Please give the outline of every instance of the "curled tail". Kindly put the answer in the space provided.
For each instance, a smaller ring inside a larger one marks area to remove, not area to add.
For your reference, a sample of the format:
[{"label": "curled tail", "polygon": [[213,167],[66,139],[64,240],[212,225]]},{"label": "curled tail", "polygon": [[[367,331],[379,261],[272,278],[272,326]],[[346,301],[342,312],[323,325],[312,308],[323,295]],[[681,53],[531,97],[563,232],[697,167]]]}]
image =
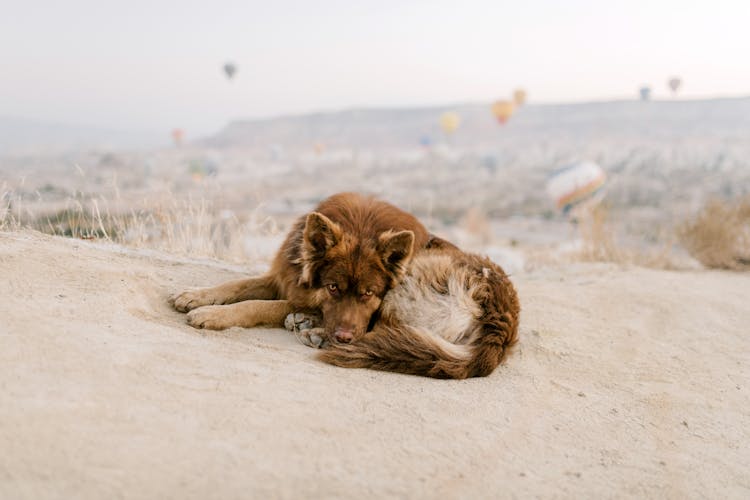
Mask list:
[{"label": "curled tail", "polygon": [[472,344],[455,344],[422,329],[400,324],[392,325],[378,324],[374,330],[361,339],[351,344],[335,344],[318,355],[320,360],[333,365],[350,368],[365,368],[445,379],[460,379],[489,375],[502,360],[507,350],[516,340],[516,322],[510,314],[503,314],[482,325],[480,334]]},{"label": "curled tail", "polygon": [[503,359],[509,348],[516,342],[520,308],[518,297],[512,284],[502,269],[487,258],[461,252],[454,248],[421,252],[412,262],[409,275],[385,297],[381,311],[381,317],[370,332],[350,344],[334,344],[319,356],[321,360],[337,366],[353,368],[366,368],[439,378],[452,378],[459,379],[489,375]]}]

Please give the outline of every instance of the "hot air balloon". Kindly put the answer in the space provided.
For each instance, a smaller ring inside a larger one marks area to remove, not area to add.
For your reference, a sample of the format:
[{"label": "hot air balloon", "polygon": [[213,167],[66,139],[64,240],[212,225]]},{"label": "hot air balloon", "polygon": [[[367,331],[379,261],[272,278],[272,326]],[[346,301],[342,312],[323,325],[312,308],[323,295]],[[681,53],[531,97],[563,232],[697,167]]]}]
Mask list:
[{"label": "hot air balloon", "polygon": [[223,65],[223,70],[226,76],[229,80],[231,80],[235,74],[237,70],[237,66],[233,63],[232,62],[228,62]]},{"label": "hot air balloon", "polygon": [[641,102],[642,101],[649,101],[651,97],[651,88],[648,86],[644,86],[639,89],[639,94]]},{"label": "hot air balloon", "polygon": [[602,189],[606,181],[606,175],[603,169],[595,163],[586,161],[565,166],[553,172],[548,178],[546,185],[546,191],[558,209],[567,214],[576,206],[585,202],[592,201],[596,202],[600,199],[603,193]]},{"label": "hot air balloon", "polygon": [[461,120],[459,115],[455,112],[446,112],[441,115],[439,119],[439,124],[444,133],[448,134],[452,134],[459,127]]},{"label": "hot air balloon", "polygon": [[172,138],[175,145],[179,147],[182,143],[184,138],[184,131],[181,129],[177,128],[172,131]]},{"label": "hot air balloon", "polygon": [[196,182],[200,181],[206,176],[206,172],[203,163],[199,160],[194,159],[190,161],[188,166],[188,170],[192,179]]},{"label": "hot air balloon", "polygon": [[525,90],[520,88],[514,91],[513,96],[513,102],[514,102],[516,106],[523,106],[526,102],[527,98],[527,94]]},{"label": "hot air balloon", "polygon": [[682,82],[680,78],[678,77],[673,77],[668,80],[668,86],[674,95],[675,94],[677,93],[680,87]]},{"label": "hot air balloon", "polygon": [[493,103],[492,108],[492,112],[500,124],[505,124],[515,111],[515,105],[510,101],[504,100],[500,100]]}]

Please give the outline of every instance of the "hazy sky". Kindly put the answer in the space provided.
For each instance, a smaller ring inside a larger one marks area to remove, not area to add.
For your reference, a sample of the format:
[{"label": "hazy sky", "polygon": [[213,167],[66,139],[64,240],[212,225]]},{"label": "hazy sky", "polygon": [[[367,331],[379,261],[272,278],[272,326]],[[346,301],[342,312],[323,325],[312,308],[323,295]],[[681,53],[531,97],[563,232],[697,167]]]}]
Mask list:
[{"label": "hazy sky", "polygon": [[[750,0],[635,0],[608,2],[604,0],[316,1],[114,1],[100,0],[0,1],[0,114],[52,121],[136,129],[169,130],[179,125],[195,136],[218,129],[230,119],[354,107],[411,106],[489,100],[509,95],[516,86],[526,87],[532,102],[576,101],[634,96],[641,84],[652,84],[656,97],[667,95],[666,79],[674,73],[683,77],[685,97],[750,95]],[[227,59],[240,66],[234,81],[227,81],[220,68]]]}]

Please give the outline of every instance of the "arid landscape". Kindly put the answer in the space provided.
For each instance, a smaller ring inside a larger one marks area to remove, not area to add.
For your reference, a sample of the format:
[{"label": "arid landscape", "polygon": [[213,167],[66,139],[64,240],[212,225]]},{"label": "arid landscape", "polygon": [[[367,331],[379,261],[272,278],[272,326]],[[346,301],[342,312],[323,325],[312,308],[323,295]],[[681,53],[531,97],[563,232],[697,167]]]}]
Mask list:
[{"label": "arid landscape", "polygon": [[[0,500],[453,499],[750,499],[750,64],[750,3],[746,0],[631,0],[627,2],[452,0],[127,2],[77,0],[3,3],[0,34]],[[363,200],[351,192],[375,197],[402,210]]]},{"label": "arid landscape", "polygon": [[[5,148],[0,157],[0,377],[0,498],[331,498],[661,497],[672,498],[745,498],[750,492],[750,377],[747,297],[750,293],[750,99],[704,101],[626,102],[526,107],[504,128],[492,123],[483,105],[454,106],[463,116],[462,127],[452,136],[441,135],[434,122],[438,109],[347,112],[233,123],[217,134],[177,146],[119,147],[77,142]],[[519,290],[522,308],[520,341],[503,366],[485,379],[442,381],[323,365],[290,333],[280,329],[194,330],[167,302],[173,292],[264,271],[292,221],[331,193],[347,190],[371,192],[417,214],[432,231],[502,264]],[[581,160],[595,161],[608,175],[603,196],[584,209],[564,215],[544,190],[548,177],[559,167]]]},{"label": "arid landscape", "polygon": [[[101,144],[118,142],[116,133],[83,149],[79,142],[45,147],[42,133],[33,153],[24,147],[8,148],[0,157],[0,227],[31,226],[48,233],[103,238],[131,246],[168,250],[186,255],[244,262],[270,258],[290,222],[335,191],[358,191],[376,194],[419,216],[431,230],[457,241],[467,249],[510,257],[503,263],[514,268],[532,264],[539,253],[556,258],[580,247],[586,220],[560,214],[545,190],[547,179],[559,167],[579,161],[596,161],[608,176],[602,205],[607,228],[617,244],[631,254],[666,255],[672,267],[693,267],[678,239],[678,230],[712,200],[735,203],[750,195],[750,142],[750,98],[697,101],[612,102],[571,105],[530,105],[519,110],[513,121],[502,127],[493,122],[486,105],[454,106],[463,116],[462,127],[449,136],[440,132],[436,119],[442,109],[343,112],[234,123],[215,135],[178,146],[149,149],[112,149]],[[419,143],[421,136],[431,139],[427,145]]]}]

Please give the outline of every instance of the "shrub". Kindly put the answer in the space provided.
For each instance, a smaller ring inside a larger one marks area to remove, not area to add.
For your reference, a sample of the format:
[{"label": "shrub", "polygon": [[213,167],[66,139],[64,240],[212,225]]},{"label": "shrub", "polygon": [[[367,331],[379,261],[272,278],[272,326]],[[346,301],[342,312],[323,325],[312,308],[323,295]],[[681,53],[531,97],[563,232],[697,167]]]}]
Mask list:
[{"label": "shrub", "polygon": [[681,226],[678,233],[681,243],[692,256],[706,267],[713,268],[735,270],[750,270],[750,197],[733,202],[714,200],[709,201],[693,219],[686,222]]}]

